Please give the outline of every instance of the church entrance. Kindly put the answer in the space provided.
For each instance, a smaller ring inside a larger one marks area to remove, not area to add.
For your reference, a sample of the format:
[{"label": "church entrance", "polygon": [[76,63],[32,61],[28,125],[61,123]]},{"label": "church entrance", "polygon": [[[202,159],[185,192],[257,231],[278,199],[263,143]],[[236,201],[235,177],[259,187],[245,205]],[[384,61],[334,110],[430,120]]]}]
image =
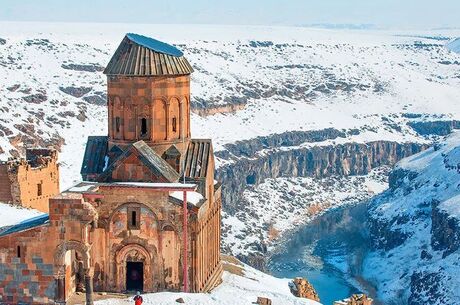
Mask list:
[{"label": "church entrance", "polygon": [[[116,288],[118,292],[127,291],[144,291],[153,292],[155,287],[159,286],[153,284],[158,282],[158,278],[156,278],[160,273],[157,265],[152,266],[152,259],[149,252],[143,247],[137,244],[127,244],[117,251],[115,260],[116,264]],[[152,268],[157,268],[158,271],[154,273]],[[152,250],[153,253],[156,250]]]},{"label": "church entrance", "polygon": [[126,267],[126,290],[131,291],[143,291],[144,276],[143,272],[144,268],[144,266],[143,262],[126,262],[127,266]]}]

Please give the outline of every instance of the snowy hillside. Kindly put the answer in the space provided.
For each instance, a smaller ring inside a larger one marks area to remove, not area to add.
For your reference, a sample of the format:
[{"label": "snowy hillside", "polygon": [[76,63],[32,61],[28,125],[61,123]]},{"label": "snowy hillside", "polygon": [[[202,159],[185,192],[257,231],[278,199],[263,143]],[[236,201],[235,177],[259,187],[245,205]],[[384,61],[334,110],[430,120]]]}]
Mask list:
[{"label": "snowy hillside", "polygon": [[[143,295],[144,304],[160,305],[177,304],[176,299],[183,298],[185,304],[196,305],[246,305],[255,304],[257,297],[267,297],[271,299],[273,305],[321,305],[315,301],[294,297],[289,290],[288,285],[289,280],[285,279],[278,279],[265,274],[239,262],[227,256],[224,260],[224,270],[223,283],[209,294],[202,293],[198,294],[172,293],[166,292]],[[94,303],[98,305],[116,305],[133,304],[131,299],[110,299]]]},{"label": "snowy hillside", "polygon": [[460,273],[460,196],[460,132],[455,132],[444,141],[425,151],[408,158],[400,162],[390,176],[390,189],[371,201],[369,213],[371,238],[374,250],[367,257],[363,266],[364,276],[376,285],[379,297],[386,304],[460,304],[460,295],[458,274]]},{"label": "snowy hillside", "polygon": [[452,51],[458,53],[460,53],[460,38],[458,38],[454,40],[447,44],[447,48]]},{"label": "snowy hillside", "polygon": [[62,186],[66,187],[79,178],[78,174],[86,136],[106,133],[105,90],[105,77],[101,71],[126,32],[137,32],[175,44],[182,49],[195,70],[192,83],[192,99],[194,112],[205,116],[193,115],[192,133],[194,137],[212,137],[217,150],[223,150],[225,143],[293,130],[316,130],[331,127],[353,131],[354,140],[365,142],[371,140],[420,141],[421,137],[405,123],[423,120],[450,120],[460,118],[460,75],[458,63],[460,56],[448,51],[434,34],[446,37],[457,37],[459,32],[419,33],[309,29],[305,28],[240,26],[80,24],[15,23],[1,22],[0,27],[0,145],[3,159],[25,145],[52,145],[62,148]]}]

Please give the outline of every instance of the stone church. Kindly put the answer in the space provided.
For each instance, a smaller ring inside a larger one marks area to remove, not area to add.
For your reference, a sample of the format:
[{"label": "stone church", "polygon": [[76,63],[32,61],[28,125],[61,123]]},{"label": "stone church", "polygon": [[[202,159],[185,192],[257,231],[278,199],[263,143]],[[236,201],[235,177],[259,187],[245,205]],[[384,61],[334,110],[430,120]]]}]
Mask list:
[{"label": "stone church", "polygon": [[220,284],[222,271],[220,255],[221,187],[214,179],[214,160],[211,139],[191,139],[190,122],[190,74],[194,71],[181,51],[172,46],[150,38],[135,34],[126,34],[104,72],[107,76],[108,135],[88,137],[81,172],[83,182],[49,199],[49,213],[10,227],[0,232],[0,303],[15,304],[65,304],[75,291],[86,291],[87,304],[92,304],[92,291],[124,292],[140,290],[145,292],[172,291],[205,292]]}]

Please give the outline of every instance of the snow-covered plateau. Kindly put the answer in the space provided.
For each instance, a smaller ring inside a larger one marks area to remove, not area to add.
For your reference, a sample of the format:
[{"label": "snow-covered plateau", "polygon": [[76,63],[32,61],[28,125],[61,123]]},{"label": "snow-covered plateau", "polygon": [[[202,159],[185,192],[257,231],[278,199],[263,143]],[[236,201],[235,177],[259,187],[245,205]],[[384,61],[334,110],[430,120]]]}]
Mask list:
[{"label": "snow-covered plateau", "polygon": [[[287,234],[330,207],[344,206],[361,202],[383,191],[373,202],[369,217],[376,223],[371,232],[376,250],[366,258],[365,277],[377,286],[380,300],[411,300],[412,304],[422,304],[425,299],[431,304],[460,304],[460,297],[450,290],[459,280],[447,279],[458,271],[458,255],[453,242],[441,232],[455,232],[455,222],[444,223],[443,219],[454,219],[455,205],[443,202],[455,191],[454,181],[436,199],[433,194],[442,188],[437,183],[423,184],[424,174],[409,175],[398,184],[390,177],[390,189],[386,191],[387,173],[397,161],[423,150],[460,126],[460,57],[458,46],[460,30],[416,31],[333,30],[293,27],[181,25],[30,23],[0,22],[0,159],[19,155],[26,146],[52,146],[60,150],[61,188],[68,188],[80,179],[79,172],[87,135],[106,135],[106,80],[102,71],[125,34],[131,31],[177,45],[196,71],[192,75],[192,136],[196,138],[212,138],[216,156],[217,176],[224,184],[223,250],[242,259],[255,255],[251,265],[264,267],[258,260]],[[272,278],[250,292],[252,285],[240,286],[247,281],[226,272],[223,286],[211,295],[184,296],[188,303],[224,304],[226,294],[255,296],[264,285],[275,285]],[[419,165],[419,171],[436,167],[416,160],[444,160],[440,152],[450,153],[458,137],[456,133],[445,145],[439,145],[400,163],[399,167]],[[439,170],[448,177],[438,183],[444,186],[457,173],[454,153]],[[176,296],[163,294],[146,297],[148,302],[161,304]],[[431,233],[429,215],[432,208],[438,228]],[[420,202],[406,200],[412,193]],[[447,291],[442,300],[438,298],[443,288]],[[432,195],[439,203],[425,201]],[[399,214],[408,216],[392,222]],[[426,182],[436,178],[427,174]],[[245,266],[248,274],[256,271]]]},{"label": "snow-covered plateau", "polygon": [[192,76],[192,101],[195,114],[192,118],[192,135],[197,138],[208,137],[213,139],[216,151],[225,150],[225,144],[248,139],[291,131],[323,130],[327,128],[348,131],[347,141],[367,142],[373,140],[422,141],[422,137],[407,124],[427,120],[456,120],[460,112],[460,104],[455,102],[460,98],[460,55],[448,50],[445,45],[460,34],[458,30],[423,33],[405,32],[332,30],[283,27],[185,25],[89,24],[26,23],[0,22],[0,128],[2,157],[6,158],[25,145],[53,145],[61,148],[63,188],[68,187],[79,178],[79,167],[87,135],[106,134],[106,81],[102,71],[126,32],[135,32],[173,43],[183,51],[195,70]]}]

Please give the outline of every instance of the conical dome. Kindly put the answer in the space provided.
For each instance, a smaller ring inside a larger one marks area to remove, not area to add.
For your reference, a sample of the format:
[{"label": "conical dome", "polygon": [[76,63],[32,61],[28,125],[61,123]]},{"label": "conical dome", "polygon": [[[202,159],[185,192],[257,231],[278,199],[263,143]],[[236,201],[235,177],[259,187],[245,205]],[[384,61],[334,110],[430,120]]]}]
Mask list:
[{"label": "conical dome", "polygon": [[157,76],[180,75],[186,75],[192,73],[193,69],[180,50],[173,46],[151,38],[136,34],[128,33],[122,41],[104,71],[104,74],[111,75],[140,76]]}]

